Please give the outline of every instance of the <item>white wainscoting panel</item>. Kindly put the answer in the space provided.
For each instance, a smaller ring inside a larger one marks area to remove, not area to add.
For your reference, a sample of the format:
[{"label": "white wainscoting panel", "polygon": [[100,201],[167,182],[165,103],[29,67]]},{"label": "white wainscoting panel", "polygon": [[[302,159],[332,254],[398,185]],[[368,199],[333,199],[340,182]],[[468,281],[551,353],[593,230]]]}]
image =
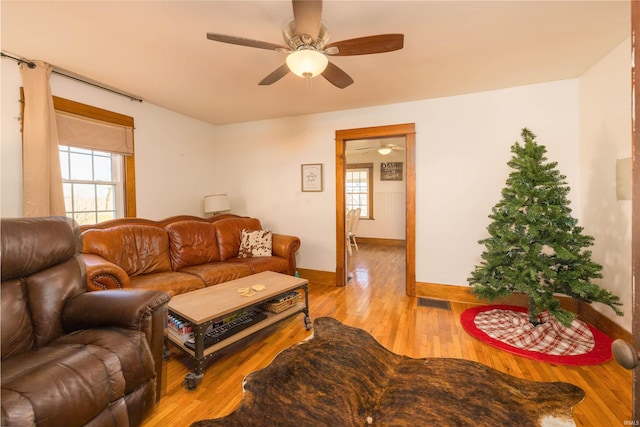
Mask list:
[{"label": "white wainscoting panel", "polygon": [[406,196],[405,192],[374,192],[374,220],[360,220],[358,228],[357,235],[361,237],[405,240],[405,226]]}]

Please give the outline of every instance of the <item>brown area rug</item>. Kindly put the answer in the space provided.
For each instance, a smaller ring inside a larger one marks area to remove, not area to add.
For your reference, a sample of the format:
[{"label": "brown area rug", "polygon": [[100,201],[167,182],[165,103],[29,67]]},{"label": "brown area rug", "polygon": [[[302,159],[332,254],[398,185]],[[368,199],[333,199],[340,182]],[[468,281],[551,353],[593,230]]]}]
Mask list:
[{"label": "brown area rug", "polygon": [[416,359],[394,354],[383,347],[366,331],[344,325],[332,318],[325,317],[314,320],[314,337],[282,351],[266,368],[248,375],[244,383],[244,395],[240,406],[227,417],[195,422],[192,427],[227,426],[391,426],[533,426],[574,425],[572,407],[584,398],[583,390],[571,384],[559,382],[547,383],[528,381],[508,375],[479,363],[461,359],[439,358]]}]

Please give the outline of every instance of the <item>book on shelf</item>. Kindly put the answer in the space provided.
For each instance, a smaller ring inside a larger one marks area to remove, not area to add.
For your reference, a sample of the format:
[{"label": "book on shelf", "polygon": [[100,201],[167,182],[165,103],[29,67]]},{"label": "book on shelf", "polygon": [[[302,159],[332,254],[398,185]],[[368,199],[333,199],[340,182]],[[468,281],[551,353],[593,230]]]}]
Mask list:
[{"label": "book on shelf", "polygon": [[173,336],[179,340],[184,343],[189,339],[193,337],[193,328],[191,323],[173,314],[169,314],[168,318],[167,327],[167,331]]}]

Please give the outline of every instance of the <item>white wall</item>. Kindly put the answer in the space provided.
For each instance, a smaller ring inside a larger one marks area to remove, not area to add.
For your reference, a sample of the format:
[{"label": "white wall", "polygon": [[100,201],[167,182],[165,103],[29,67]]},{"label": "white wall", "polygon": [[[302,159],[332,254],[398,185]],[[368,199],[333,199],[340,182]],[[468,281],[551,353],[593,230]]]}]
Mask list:
[{"label": "white wall", "polygon": [[593,258],[603,266],[603,279],[596,282],[619,296],[624,304],[622,310],[626,315],[621,318],[616,316],[608,307],[598,304],[593,305],[627,329],[631,331],[632,295],[631,264],[631,241],[632,209],[630,200],[616,201],[616,159],[631,157],[631,42],[629,38],[594,66],[580,78],[580,193],[583,215],[583,225],[586,233],[594,236]]},{"label": "white wall", "polygon": [[[578,80],[569,80],[461,96],[344,111],[223,126],[218,128],[219,160],[216,164],[216,178],[227,182],[234,212],[253,215],[262,219],[263,225],[277,232],[298,235],[303,240],[297,261],[300,267],[335,272],[335,130],[416,122],[417,281],[424,282],[464,285],[475,264],[479,262],[482,248],[476,241],[487,236],[486,228],[491,207],[497,202],[509,172],[506,164],[511,156],[509,149],[520,136],[521,127],[528,127],[539,136],[538,141],[547,146],[549,158],[556,161],[572,188],[578,188],[578,159],[579,126]],[[324,163],[324,191],[320,193],[303,193],[300,189],[300,167],[301,163]],[[575,214],[579,214],[578,191],[569,194],[574,203]]]},{"label": "white wall", "polygon": [[[62,97],[134,117],[135,129],[137,216],[155,219],[159,219],[178,214],[202,215],[202,196],[224,190],[214,180],[212,163],[215,158],[214,142],[215,126],[201,122],[145,102],[140,103],[58,75],[52,74],[50,81],[53,95]],[[20,113],[19,92],[21,81],[17,64],[11,60],[3,58],[1,62],[1,129],[2,141],[0,149],[0,213],[2,217],[22,217],[21,140],[19,117]]]}]

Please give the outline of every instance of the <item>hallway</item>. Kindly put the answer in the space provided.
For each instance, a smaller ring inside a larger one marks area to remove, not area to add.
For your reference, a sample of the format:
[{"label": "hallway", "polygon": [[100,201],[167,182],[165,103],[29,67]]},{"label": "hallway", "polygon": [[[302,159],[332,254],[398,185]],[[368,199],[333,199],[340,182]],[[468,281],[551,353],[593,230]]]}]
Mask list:
[{"label": "hallway", "polygon": [[348,264],[347,268],[348,276],[352,278],[347,283],[365,288],[377,278],[383,277],[387,279],[385,286],[400,286],[404,293],[405,279],[405,252],[404,247],[373,244],[358,242],[359,250],[353,249],[353,254],[348,257]]}]

